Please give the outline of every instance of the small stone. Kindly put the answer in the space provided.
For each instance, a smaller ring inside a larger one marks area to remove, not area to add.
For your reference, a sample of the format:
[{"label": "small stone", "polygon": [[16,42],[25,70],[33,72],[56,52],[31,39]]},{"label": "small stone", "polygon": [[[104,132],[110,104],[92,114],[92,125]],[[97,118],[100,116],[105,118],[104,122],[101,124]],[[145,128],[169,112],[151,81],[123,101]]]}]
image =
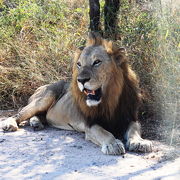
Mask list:
[{"label": "small stone", "polygon": [[4,142],[6,139],[0,139],[0,143]]}]

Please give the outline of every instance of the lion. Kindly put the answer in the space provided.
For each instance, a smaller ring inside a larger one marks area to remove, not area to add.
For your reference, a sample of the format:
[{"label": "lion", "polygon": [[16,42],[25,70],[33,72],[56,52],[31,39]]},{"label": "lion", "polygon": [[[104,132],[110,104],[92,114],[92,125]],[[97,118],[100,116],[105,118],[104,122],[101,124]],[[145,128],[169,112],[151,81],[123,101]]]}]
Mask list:
[{"label": "lion", "polygon": [[16,131],[21,122],[29,119],[29,123],[34,129],[41,130],[44,126],[44,122],[41,116],[44,115],[47,123],[54,127],[67,130],[74,130],[85,133],[85,139],[89,140],[101,147],[101,150],[104,154],[117,155],[125,154],[126,150],[131,151],[148,152],[152,152],[152,145],[151,141],[143,139],[141,135],[140,125],[137,117],[138,109],[141,99],[138,79],[128,63],[124,48],[119,48],[111,41],[103,39],[99,34],[91,32],[89,36],[85,47],[82,47],[77,50],[74,57],[72,70],[73,70],[71,82],[62,80],[55,83],[42,86],[36,90],[34,94],[29,98],[28,105],[24,107],[21,111],[14,116],[8,118],[4,121],[3,130],[8,131]]}]

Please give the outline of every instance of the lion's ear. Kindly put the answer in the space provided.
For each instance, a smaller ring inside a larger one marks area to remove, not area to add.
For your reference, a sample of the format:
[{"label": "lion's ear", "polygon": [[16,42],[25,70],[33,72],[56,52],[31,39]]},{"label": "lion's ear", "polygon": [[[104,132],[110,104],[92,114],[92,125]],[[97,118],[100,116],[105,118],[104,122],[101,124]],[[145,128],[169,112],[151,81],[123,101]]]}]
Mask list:
[{"label": "lion's ear", "polygon": [[118,66],[119,64],[119,66],[124,62],[125,62],[127,58],[126,55],[126,49],[123,47],[119,47],[121,48],[116,49],[116,51],[114,51],[113,55],[114,59]]},{"label": "lion's ear", "polygon": [[74,55],[74,62],[76,62],[79,58],[82,52],[85,47],[86,46],[82,46],[78,48],[77,48]]},{"label": "lion's ear", "polygon": [[126,49],[124,47],[120,47],[118,50],[122,53],[126,54]]},{"label": "lion's ear", "polygon": [[101,35],[97,32],[90,32],[89,31],[88,38],[86,46],[101,45],[102,43],[102,39]]}]

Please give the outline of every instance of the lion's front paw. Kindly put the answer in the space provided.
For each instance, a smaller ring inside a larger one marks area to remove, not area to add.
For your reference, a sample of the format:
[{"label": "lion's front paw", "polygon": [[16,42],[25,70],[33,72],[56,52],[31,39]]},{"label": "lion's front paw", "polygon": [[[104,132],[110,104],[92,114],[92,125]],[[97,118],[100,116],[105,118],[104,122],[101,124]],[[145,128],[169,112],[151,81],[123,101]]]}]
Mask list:
[{"label": "lion's front paw", "polygon": [[141,138],[135,138],[133,139],[129,139],[126,144],[127,148],[129,151],[144,152],[152,152],[152,142],[148,140],[145,140]]},{"label": "lion's front paw", "polygon": [[32,116],[34,117],[30,118],[30,126],[33,127],[34,131],[36,131],[44,129],[44,126],[41,122],[37,116]]},{"label": "lion's front paw", "polygon": [[10,117],[9,118],[2,122],[2,129],[5,131],[16,131],[18,128],[18,126],[15,119],[16,118]]},{"label": "lion's front paw", "polygon": [[119,139],[115,139],[115,140],[111,142],[108,144],[103,144],[101,151],[105,154],[114,155],[125,154],[125,149],[123,144]]}]

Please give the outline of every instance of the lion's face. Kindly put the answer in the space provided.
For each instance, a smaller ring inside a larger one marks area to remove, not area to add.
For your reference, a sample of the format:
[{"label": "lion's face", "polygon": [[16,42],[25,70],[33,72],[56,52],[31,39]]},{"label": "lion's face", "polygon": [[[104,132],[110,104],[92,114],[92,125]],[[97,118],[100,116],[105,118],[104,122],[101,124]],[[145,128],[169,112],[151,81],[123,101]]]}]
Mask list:
[{"label": "lion's face", "polygon": [[113,112],[116,107],[118,103],[118,100],[122,91],[124,80],[122,63],[127,61],[124,55],[124,48],[118,48],[112,41],[108,41],[104,39],[102,39],[99,35],[94,33],[90,33],[88,38],[87,43],[85,48],[80,48],[76,51],[74,59],[73,68],[73,73],[71,87],[72,93],[82,112],[83,112],[87,115],[93,116],[97,110],[96,106],[102,107],[107,106]]},{"label": "lion's face", "polygon": [[111,78],[112,66],[111,58],[110,57],[107,52],[103,46],[89,46],[85,48],[84,49],[76,63],[77,73],[77,84],[79,88],[79,90],[85,94],[86,96],[86,104],[89,106],[97,106],[101,101],[102,97],[105,93],[107,85]]}]

